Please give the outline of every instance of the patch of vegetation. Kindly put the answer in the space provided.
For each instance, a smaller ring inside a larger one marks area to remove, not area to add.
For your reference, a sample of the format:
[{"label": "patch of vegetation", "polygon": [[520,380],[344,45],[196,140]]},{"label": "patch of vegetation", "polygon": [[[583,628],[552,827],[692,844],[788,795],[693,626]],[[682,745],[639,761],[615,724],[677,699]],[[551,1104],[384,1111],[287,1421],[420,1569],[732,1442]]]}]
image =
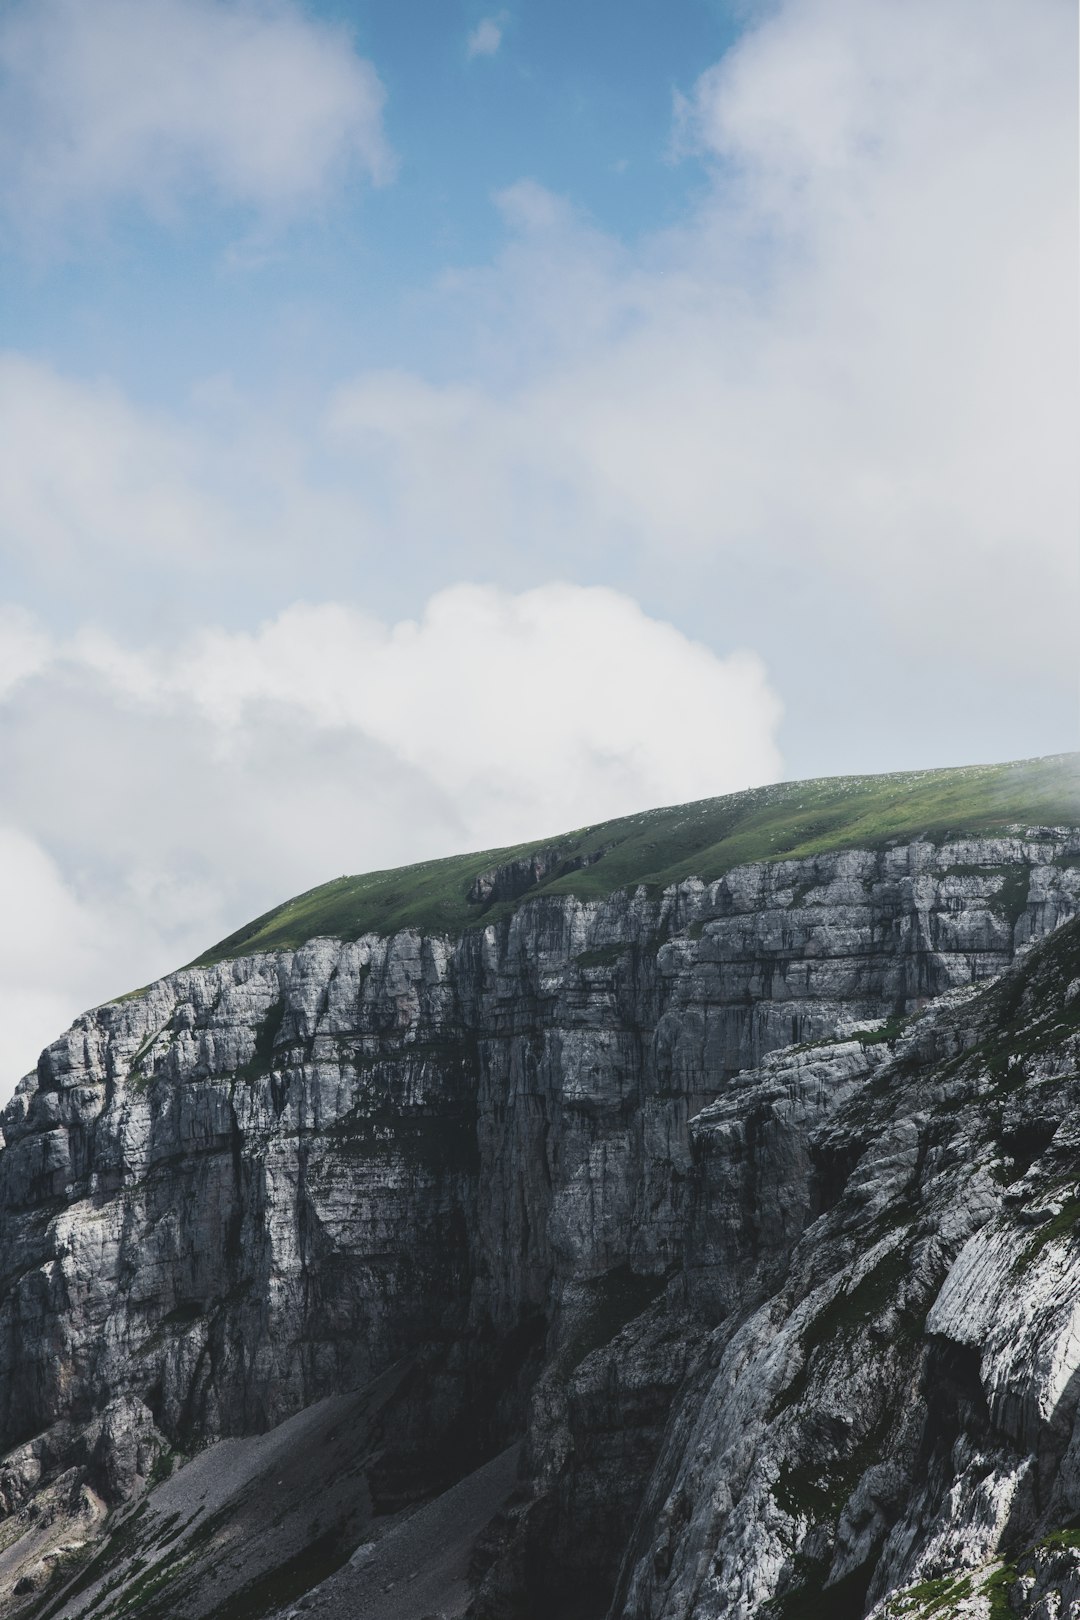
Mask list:
[{"label": "patch of vegetation", "polygon": [[910,1021],[910,1015],[895,1013],[888,1017],[880,1027],[855,1029],[843,1034],[832,1034],[792,1044],[790,1050],[795,1053],[819,1051],[856,1041],[864,1047],[885,1044],[892,1047]]},{"label": "patch of vegetation", "polygon": [[[386,935],[406,928],[451,935],[500,920],[528,898],[547,894],[597,898],[642,885],[652,892],[693,875],[709,883],[743,863],[801,858],[845,848],[877,848],[918,838],[939,842],[958,836],[1003,833],[1033,825],[1080,825],[1080,754],[1004,764],[779,784],[587,826],[558,839],[424,862],[408,867],[336,879],[284,903],[235,932],[198,959],[197,966],[255,952],[297,947],[317,935],[351,939],[370,933]],[[523,896],[490,904],[470,897],[480,875],[555,848],[561,857]]]},{"label": "patch of vegetation", "polygon": [[988,1577],[980,1581],[978,1572],[971,1572],[928,1580],[896,1592],[887,1600],[885,1611],[888,1620],[948,1620],[962,1601],[974,1594],[987,1598],[989,1603],[988,1620],[1013,1620],[1014,1611],[1009,1600],[1019,1575],[1035,1573],[1035,1554],[1041,1551],[1080,1550],[1080,1530],[1066,1525],[1048,1534],[1016,1558],[993,1569]]},{"label": "patch of vegetation", "polygon": [[864,1047],[882,1044],[894,1045],[908,1021],[906,1017],[899,1015],[893,1015],[878,1028],[854,1030],[847,1038],[856,1040]]},{"label": "patch of vegetation", "polygon": [[779,1507],[793,1519],[803,1519],[813,1524],[835,1526],[845,1505],[865,1473],[886,1454],[891,1421],[886,1410],[871,1429],[844,1455],[838,1455],[813,1464],[784,1461],[771,1492]]},{"label": "patch of vegetation", "polygon": [[1018,1573],[1016,1564],[1008,1563],[994,1570],[988,1578],[979,1583],[977,1574],[966,1573],[926,1580],[893,1594],[887,1601],[885,1609],[886,1620],[948,1620],[965,1600],[975,1595],[987,1598],[989,1603],[989,1620],[1012,1620],[1013,1612],[1009,1598]]},{"label": "patch of vegetation", "polygon": [[987,900],[988,908],[1013,930],[1027,907],[1030,895],[1030,873],[1025,866],[1016,864],[1002,865],[983,865],[959,864],[946,869],[945,876],[996,878],[1000,880],[998,888]]},{"label": "patch of vegetation", "polygon": [[48,1605],[47,1614],[56,1614],[66,1601],[64,1597],[56,1600],[56,1593],[68,1585],[91,1554],[92,1548],[88,1545],[64,1553],[52,1563],[45,1588],[37,1594],[29,1606],[20,1610],[21,1620],[44,1620],[43,1606]]},{"label": "patch of vegetation", "polygon": [[[104,1613],[103,1620],[129,1615],[138,1615],[144,1620],[172,1620],[176,1613],[176,1589],[179,1582],[197,1568],[198,1560],[195,1548],[201,1537],[197,1531],[184,1547],[155,1560],[137,1559],[123,1572],[117,1595]],[[178,1513],[166,1519],[147,1545],[158,1551],[182,1535],[193,1521],[189,1520],[163,1538],[161,1532],[182,1518]],[[224,1514],[215,1515],[215,1533]]]},{"label": "patch of vegetation", "polygon": [[249,1081],[264,1077],[271,1072],[275,1043],[285,1015],[285,997],[280,997],[270,1007],[255,1028],[254,1049],[252,1057],[237,1071],[237,1078]]},{"label": "patch of vegetation", "polygon": [[[233,1594],[210,1613],[206,1620],[257,1620],[287,1605],[338,1570],[346,1562],[351,1549],[337,1529],[323,1533],[294,1556],[238,1593]],[[158,1614],[148,1612],[145,1620],[159,1620]],[[162,1610],[160,1620],[168,1620],[167,1614]]]},{"label": "patch of vegetation", "polygon": [[985,1581],[980,1589],[982,1594],[989,1599],[989,1620],[1014,1620],[1014,1615],[1010,1600],[1010,1594],[1017,1577],[1017,1570],[1014,1565],[1008,1564],[997,1570]]},{"label": "patch of vegetation", "polygon": [[[174,1620],[176,1612],[175,1589],[177,1583],[199,1560],[201,1553],[229,1522],[229,1509],[225,1508],[201,1522],[177,1549],[163,1558],[134,1557],[128,1565],[120,1569],[99,1593],[88,1613],[98,1610],[108,1597],[112,1599],[102,1612],[103,1616],[137,1614],[144,1620]],[[114,1567],[133,1551],[152,1552],[177,1540],[193,1521],[174,1529],[175,1514],[160,1524],[149,1523],[134,1543],[127,1544],[109,1559],[109,1567]],[[74,1589],[62,1599],[66,1601],[78,1590]],[[140,1518],[147,1506],[145,1502],[139,1510]]]},{"label": "patch of vegetation", "polygon": [[1003,1099],[1023,1089],[1027,1082],[1027,1069],[1023,1059],[999,1049],[993,1054],[990,1066],[996,1078],[997,1082],[989,1096],[995,1101]]},{"label": "patch of vegetation", "polygon": [[1080,995],[1067,1002],[1068,987],[1080,977],[1080,918],[1073,918],[1036,943],[1001,980],[990,984],[982,993],[984,1038],[954,1061],[956,1069],[976,1073],[982,1070],[996,1082],[995,1088],[983,1095],[986,1102],[1000,1099],[1026,1084],[1029,1064],[1044,1054],[1059,1050],[1063,1042],[1080,1034]]},{"label": "patch of vegetation", "polygon": [[932,1616],[944,1620],[962,1602],[972,1595],[974,1589],[971,1576],[964,1575],[926,1580],[906,1589],[889,1600],[888,1615],[904,1616],[906,1620],[932,1620]]},{"label": "patch of vegetation", "polygon": [[137,1510],[118,1525],[98,1551],[84,1566],[73,1582],[68,1585],[48,1610],[41,1616],[41,1620],[51,1620],[74,1598],[80,1595],[115,1568],[127,1557],[135,1554],[140,1543],[145,1526],[141,1523],[147,1510],[145,1501]]},{"label": "patch of vegetation", "polygon": [[858,1479],[854,1478],[849,1486],[838,1478],[835,1470],[830,1467],[812,1468],[807,1465],[796,1465],[785,1461],[772,1488],[772,1494],[780,1508],[793,1519],[805,1519],[813,1523],[834,1521]]},{"label": "patch of vegetation", "polygon": [[1047,1535],[1037,1544],[1038,1548],[1050,1551],[1067,1550],[1080,1550],[1080,1529],[1074,1528],[1061,1528]]},{"label": "patch of vegetation", "polygon": [[1045,1248],[1054,1240],[1064,1237],[1076,1237],[1080,1232],[1080,1200],[1072,1200],[1064,1206],[1060,1213],[1039,1229],[1013,1264],[1013,1272],[1018,1275],[1028,1270]]},{"label": "patch of vegetation", "polygon": [[628,948],[624,945],[613,945],[579,953],[574,959],[575,965],[580,968],[593,968],[613,966],[627,956]]},{"label": "patch of vegetation", "polygon": [[1026,1172],[1023,1166],[1008,1158],[997,1158],[990,1166],[989,1173],[992,1180],[1001,1186],[1009,1186],[1014,1182],[1020,1179]]},{"label": "patch of vegetation", "polygon": [[[801,1396],[807,1385],[814,1356],[824,1346],[831,1345],[839,1339],[850,1339],[895,1301],[899,1285],[909,1272],[909,1260],[900,1249],[890,1251],[852,1288],[842,1288],[808,1323],[802,1334],[803,1366],[773,1404],[772,1417],[794,1404]],[[921,1325],[910,1319],[903,1322],[905,1332],[913,1337]]]},{"label": "patch of vegetation", "polygon": [[167,1023],[146,1036],[130,1060],[127,1081],[128,1088],[139,1095],[145,1092],[154,1076],[142,1069],[142,1062],[162,1035],[166,1036],[167,1043],[172,1042],[173,1036]]},{"label": "patch of vegetation", "polygon": [[1030,875],[1027,867],[1015,866],[1005,870],[1001,886],[991,898],[989,904],[990,909],[1004,921],[1012,931],[1027,908],[1030,892]]},{"label": "patch of vegetation", "polygon": [[110,998],[109,1005],[118,1005],[138,998],[145,994],[152,986],[148,984],[125,992],[115,997]]},{"label": "patch of vegetation", "polygon": [[151,1489],[171,1477],[175,1466],[175,1455],[171,1447],[164,1445],[158,1453],[156,1457],[149,1476],[148,1484]]}]

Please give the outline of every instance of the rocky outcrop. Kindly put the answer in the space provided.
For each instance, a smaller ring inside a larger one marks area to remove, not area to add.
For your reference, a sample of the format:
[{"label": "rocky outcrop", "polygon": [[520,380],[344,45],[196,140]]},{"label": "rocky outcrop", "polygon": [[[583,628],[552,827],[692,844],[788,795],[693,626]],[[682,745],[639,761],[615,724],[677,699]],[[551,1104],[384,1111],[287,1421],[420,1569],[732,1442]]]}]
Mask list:
[{"label": "rocky outcrop", "polygon": [[[687,1289],[716,1323],[669,1435],[614,1611],[629,1617],[745,1620],[761,1614],[1072,1614],[1062,1605],[1080,1570],[1080,1540],[1071,1529],[1080,1513],[1080,1249],[1080,926],[1071,923],[992,989],[951,992],[886,1042],[836,1042],[775,1056],[694,1123],[704,1207],[685,1276]],[[767,1266],[777,1287],[729,1280],[729,1256],[743,1252],[728,1189],[772,1201],[776,1158],[793,1163],[787,1224],[770,1228]],[[838,1150],[850,1161],[839,1196],[824,1210],[815,1162],[833,1167]]]},{"label": "rocky outcrop", "polygon": [[[948,1265],[1005,1199],[989,1170],[967,1172],[959,1147],[926,1145],[915,1112],[881,1113],[894,1057],[868,1026],[989,981],[1023,948],[1080,911],[1077,834],[1036,828],[1024,836],[852,851],[740,868],[721,880],[592,901],[527,898],[509,918],[452,940],[409,933],[334,941],[187,970],[85,1016],[45,1054],[5,1112],[0,1185],[0,1502],[15,1516],[62,1475],[114,1508],[139,1490],[165,1450],[263,1430],[319,1400],[404,1366],[364,1469],[376,1510],[389,1511],[453,1482],[528,1428],[522,1491],[495,1526],[477,1572],[479,1612],[602,1615],[639,1510],[644,1513],[619,1589],[626,1614],[749,1614],[795,1578],[793,1559],[806,1558],[833,1585],[875,1557],[875,1580],[899,1583],[958,1549],[930,1552],[910,1483],[858,1479],[859,1499],[827,1534],[798,1503],[804,1473],[819,1466],[796,1450],[782,1480],[745,1438],[774,1405],[796,1433],[817,1374],[792,1396],[782,1376],[835,1298],[891,1302],[898,1266],[915,1266],[923,1292],[904,1305],[914,1324],[933,1300],[948,1378],[963,1379],[972,1363],[939,1289]],[[901,1246],[897,1201],[939,1197],[911,1175],[941,1161],[955,1193],[921,1248]],[[818,1413],[834,1454],[877,1446],[893,1408],[869,1399],[858,1421]],[[890,1393],[916,1387],[911,1347],[878,1355]],[[1001,1142],[1026,1155],[1034,1125],[1002,1105]],[[864,1347],[842,1378],[870,1380]],[[811,1044],[857,1028],[864,1036],[818,1051]],[[702,1459],[732,1454],[721,1482]],[[909,1402],[905,1446],[921,1457]]]}]

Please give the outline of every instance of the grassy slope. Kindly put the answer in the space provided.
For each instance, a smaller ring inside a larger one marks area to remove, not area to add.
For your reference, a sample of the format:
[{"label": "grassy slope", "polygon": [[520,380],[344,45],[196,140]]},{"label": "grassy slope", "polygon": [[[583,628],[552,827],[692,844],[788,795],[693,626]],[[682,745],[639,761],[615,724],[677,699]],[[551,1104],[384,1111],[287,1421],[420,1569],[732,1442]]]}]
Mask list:
[{"label": "grassy slope", "polygon": [[[744,862],[808,855],[846,847],[874,847],[890,841],[968,833],[987,833],[1031,825],[1080,826],[1080,753],[1006,764],[785,783],[625,817],[533,843],[430,861],[388,871],[343,877],[293,898],[225,939],[198,959],[201,964],[262,950],[294,947],[315,936],[356,937],[366,932],[387,933],[407,927],[451,934],[507,915],[521,901],[502,901],[486,908],[467,899],[475,877],[517,857],[557,847],[562,862],[549,878],[528,893],[601,897],[640,883],[656,889],[692,875],[709,882]],[[604,849],[602,859],[580,871],[565,870],[570,861]]]}]

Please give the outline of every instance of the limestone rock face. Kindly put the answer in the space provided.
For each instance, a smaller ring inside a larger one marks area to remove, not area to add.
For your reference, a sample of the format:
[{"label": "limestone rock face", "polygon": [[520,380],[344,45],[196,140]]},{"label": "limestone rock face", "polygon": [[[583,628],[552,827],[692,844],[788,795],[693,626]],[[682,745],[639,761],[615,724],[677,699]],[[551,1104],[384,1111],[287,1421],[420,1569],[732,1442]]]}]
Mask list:
[{"label": "limestone rock face", "polygon": [[[366,1487],[386,1512],[443,1487],[527,1430],[521,1499],[496,1530],[478,1583],[477,1613],[602,1616],[614,1589],[627,1616],[752,1615],[805,1571],[834,1584],[873,1561],[866,1602],[935,1568],[992,1555],[1008,1518],[1054,1492],[1073,1505],[1071,1271],[1056,1238],[1026,1261],[1040,1302],[1016,1320],[1010,1270],[1070,1203],[1044,1162],[1070,1096],[1061,1054],[1037,1086],[941,1079],[941,1062],[971,1046],[979,991],[1031,944],[1080,913],[1080,835],[1040,828],[1022,836],[849,852],[742,867],[721,880],[592,900],[527,896],[509,919],[458,938],[371,935],[179,971],[131,998],[89,1012],[47,1050],[5,1111],[0,1159],[0,1512],[21,1514],[62,1476],[112,1508],[141,1490],[162,1451],[260,1431],[407,1362]],[[922,1389],[928,1355],[942,1390],[965,1390],[984,1427],[932,1445]],[[875,1326],[841,1331],[826,1379],[827,1327],[855,1297]],[[536,880],[518,871],[490,873],[493,896]],[[889,1458],[854,1477],[836,1458],[882,1452]],[[877,1020],[915,1017],[894,1050]],[[810,1511],[844,1496],[832,1520]]]},{"label": "limestone rock face", "polygon": [[[1073,923],[992,988],[949,992],[889,1042],[836,1044],[776,1054],[699,1115],[693,1126],[700,1168],[700,1204],[685,1275],[687,1288],[713,1322],[695,1384],[684,1391],[624,1575],[617,1612],[628,1617],[747,1617],[771,1613],[903,1614],[1074,1614],[1079,1569],[1080,1341],[1080,1008],[1067,992],[1080,967],[1080,929]],[[746,1277],[745,1236],[731,1210],[774,1200],[776,1163],[791,1164],[785,1220],[766,1227],[762,1275]],[[849,1161],[840,1191],[828,1197],[839,1153]]]}]

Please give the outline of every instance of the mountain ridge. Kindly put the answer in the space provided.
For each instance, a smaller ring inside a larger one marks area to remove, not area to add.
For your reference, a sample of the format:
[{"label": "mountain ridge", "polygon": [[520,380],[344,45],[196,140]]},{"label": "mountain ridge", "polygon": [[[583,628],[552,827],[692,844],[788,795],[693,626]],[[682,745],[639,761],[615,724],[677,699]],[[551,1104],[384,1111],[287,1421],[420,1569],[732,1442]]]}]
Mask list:
[{"label": "mountain ridge", "polygon": [[878,848],[888,843],[1020,831],[1035,825],[1064,827],[1080,823],[1080,751],[1001,763],[871,775],[816,778],[765,785],[718,797],[644,811],[538,840],[335,879],[280,903],[201,953],[189,966],[203,966],[263,949],[293,949],[315,937],[357,938],[366,933],[391,934],[405,927],[453,935],[466,928],[485,927],[511,913],[521,901],[545,894],[597,900],[638,884],[654,892],[693,876],[709,883],[739,865],[766,860],[795,859],[843,848]]},{"label": "mountain ridge", "polygon": [[[482,928],[314,937],[293,948],[260,942],[88,1012],[47,1049],[4,1111],[0,1175],[0,1606],[18,1620],[296,1620],[298,1601],[336,1620],[364,1614],[426,1620],[444,1570],[454,1572],[454,1620],[817,1620],[817,1616],[954,1615],[921,1594],[966,1589],[1013,1581],[1070,1591],[1080,1559],[1053,1540],[1080,1508],[1080,1434],[1063,1456],[1080,1377],[1069,1326],[1078,1291],[1080,813],[1055,829],[1075,763],[1061,758],[984,770],[978,814],[998,817],[997,834],[929,838],[928,792],[946,821],[974,820],[970,771],[932,778],[855,779],[822,838],[877,831],[878,845],[742,863],[715,879],[626,885],[599,899],[542,889],[547,881],[601,882],[602,863],[561,874],[554,845],[454,868],[451,900],[486,911]],[[757,792],[757,809],[822,816],[796,784]],[[1050,1467],[1057,1492],[1050,1517],[1011,1477],[1016,1454],[1038,1483]],[[639,817],[634,863],[665,816],[708,832],[682,809]],[[972,1456],[933,1444],[943,1414]],[[752,817],[739,852],[781,830]],[[917,809],[920,836],[901,842],[888,829]],[[1034,1602],[1014,1610],[1019,1620],[1049,1620]]]}]

